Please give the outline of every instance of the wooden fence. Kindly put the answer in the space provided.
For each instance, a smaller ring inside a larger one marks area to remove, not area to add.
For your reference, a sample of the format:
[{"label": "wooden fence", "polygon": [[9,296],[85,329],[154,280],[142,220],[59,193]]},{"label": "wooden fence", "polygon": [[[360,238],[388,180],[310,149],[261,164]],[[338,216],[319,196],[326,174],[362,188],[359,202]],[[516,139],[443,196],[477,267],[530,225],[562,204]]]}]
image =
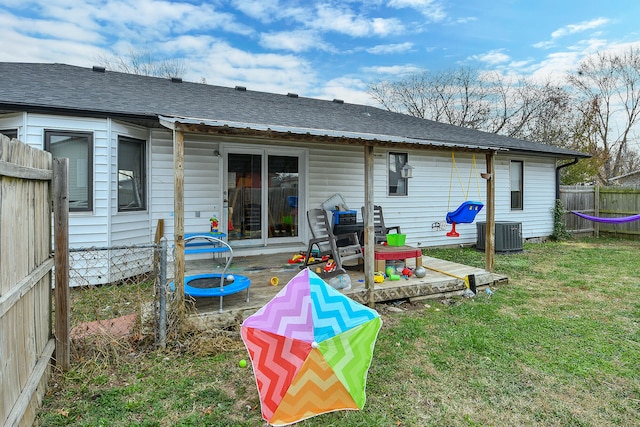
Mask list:
[{"label": "wooden fence", "polygon": [[[577,211],[594,216],[607,217],[621,217],[633,215],[640,213],[640,188],[634,187],[606,186],[560,186],[560,197],[566,211]],[[575,234],[587,234],[597,236],[601,234],[616,235],[635,239],[640,238],[640,221],[617,224],[598,223],[587,220],[568,212],[566,216],[567,230]]]},{"label": "wooden fence", "polygon": [[53,163],[50,153],[32,148],[16,140],[11,140],[0,134],[0,426],[29,426],[33,423],[37,409],[41,403],[51,370],[50,361],[55,349],[55,342],[52,335],[51,313],[53,260],[51,256],[51,197],[53,173]]}]

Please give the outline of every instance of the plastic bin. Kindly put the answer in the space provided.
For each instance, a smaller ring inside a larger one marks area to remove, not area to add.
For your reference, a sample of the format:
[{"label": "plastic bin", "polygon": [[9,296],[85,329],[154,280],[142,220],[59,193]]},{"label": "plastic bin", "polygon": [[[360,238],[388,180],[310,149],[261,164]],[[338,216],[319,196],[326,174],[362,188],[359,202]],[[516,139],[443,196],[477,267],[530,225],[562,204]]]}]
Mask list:
[{"label": "plastic bin", "polygon": [[386,237],[388,246],[393,246],[395,247],[400,246],[404,246],[406,241],[406,234],[403,234],[397,233],[395,234],[387,234]]},{"label": "plastic bin", "polygon": [[357,220],[357,211],[353,210],[337,211],[339,210],[332,210],[333,214],[333,220],[334,218],[333,225],[349,225],[356,224]]}]

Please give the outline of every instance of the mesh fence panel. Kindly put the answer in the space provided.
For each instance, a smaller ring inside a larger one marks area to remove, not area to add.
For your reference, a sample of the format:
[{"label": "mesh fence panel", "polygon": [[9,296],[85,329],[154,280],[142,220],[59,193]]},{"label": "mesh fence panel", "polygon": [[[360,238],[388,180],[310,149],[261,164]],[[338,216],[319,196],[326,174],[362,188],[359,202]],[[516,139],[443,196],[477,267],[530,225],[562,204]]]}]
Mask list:
[{"label": "mesh fence panel", "polygon": [[70,321],[73,356],[82,359],[88,353],[106,345],[111,351],[127,351],[139,344],[159,343],[160,333],[166,333],[166,324],[163,332],[161,327],[166,320],[166,306],[160,307],[166,302],[167,254],[166,243],[141,245],[69,249],[69,276],[71,317]]}]

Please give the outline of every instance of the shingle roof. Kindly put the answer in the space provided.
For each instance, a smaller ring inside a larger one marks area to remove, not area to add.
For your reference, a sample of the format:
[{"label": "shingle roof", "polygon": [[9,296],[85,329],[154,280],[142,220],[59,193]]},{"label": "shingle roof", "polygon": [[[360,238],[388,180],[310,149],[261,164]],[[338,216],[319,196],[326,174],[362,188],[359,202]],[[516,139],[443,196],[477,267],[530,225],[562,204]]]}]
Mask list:
[{"label": "shingle roof", "polygon": [[135,75],[109,71],[101,72],[86,68],[60,64],[18,63],[0,63],[0,111],[21,110],[53,110],[110,116],[127,116],[157,120],[158,116],[181,117],[295,128],[321,129],[352,134],[363,133],[389,137],[390,142],[401,138],[484,147],[565,157],[589,157],[582,153],[561,148],[426,120],[369,106],[261,92],[186,82],[173,82],[169,79]]}]

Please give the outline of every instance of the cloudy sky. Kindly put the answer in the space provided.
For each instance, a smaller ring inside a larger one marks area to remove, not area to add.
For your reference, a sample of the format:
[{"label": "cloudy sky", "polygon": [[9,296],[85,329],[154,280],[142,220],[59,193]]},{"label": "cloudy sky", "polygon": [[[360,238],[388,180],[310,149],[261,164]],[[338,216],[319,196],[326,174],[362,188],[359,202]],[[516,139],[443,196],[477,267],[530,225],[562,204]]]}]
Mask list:
[{"label": "cloudy sky", "polygon": [[99,63],[99,58],[112,54],[127,55],[132,49],[153,52],[159,58],[181,58],[187,69],[183,79],[225,86],[243,85],[249,89],[281,93],[294,92],[304,96],[372,104],[366,92],[368,84],[379,80],[397,79],[408,73],[445,70],[463,65],[483,70],[498,70],[506,74],[519,74],[544,78],[573,70],[582,57],[594,52],[640,45],[640,2],[633,0],[354,0],[59,0],[0,0],[0,61],[23,62],[56,62],[89,67]]}]

